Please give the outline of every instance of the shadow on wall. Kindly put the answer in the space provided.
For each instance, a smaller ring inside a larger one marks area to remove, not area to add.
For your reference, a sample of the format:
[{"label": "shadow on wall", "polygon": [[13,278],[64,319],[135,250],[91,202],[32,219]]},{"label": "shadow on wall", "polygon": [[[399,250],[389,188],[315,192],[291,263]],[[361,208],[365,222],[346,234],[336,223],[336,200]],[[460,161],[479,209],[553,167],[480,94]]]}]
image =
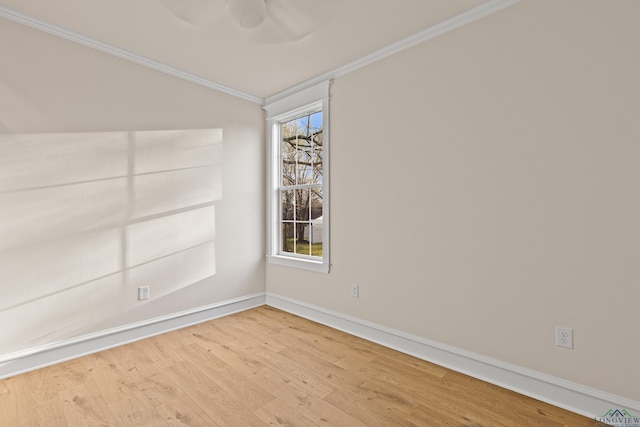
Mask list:
[{"label": "shadow on wall", "polygon": [[151,300],[165,296],[215,274],[215,202],[222,197],[221,167],[222,153],[222,129],[209,130],[159,131],[58,134],[0,135],[0,326],[0,357],[75,336],[79,332],[147,302],[137,302],[137,287],[151,284]]}]

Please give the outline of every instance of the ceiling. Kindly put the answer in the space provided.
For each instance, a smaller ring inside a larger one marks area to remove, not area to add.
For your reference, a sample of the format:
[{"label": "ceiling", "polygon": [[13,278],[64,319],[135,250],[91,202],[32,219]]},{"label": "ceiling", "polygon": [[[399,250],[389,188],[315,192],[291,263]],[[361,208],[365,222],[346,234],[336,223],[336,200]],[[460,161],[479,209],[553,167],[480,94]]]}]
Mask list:
[{"label": "ceiling", "polygon": [[257,29],[242,29],[235,23],[228,12],[226,0],[0,0],[0,16],[145,64],[260,103],[289,89],[324,78],[330,78],[490,14],[518,0],[267,0],[267,20]]}]

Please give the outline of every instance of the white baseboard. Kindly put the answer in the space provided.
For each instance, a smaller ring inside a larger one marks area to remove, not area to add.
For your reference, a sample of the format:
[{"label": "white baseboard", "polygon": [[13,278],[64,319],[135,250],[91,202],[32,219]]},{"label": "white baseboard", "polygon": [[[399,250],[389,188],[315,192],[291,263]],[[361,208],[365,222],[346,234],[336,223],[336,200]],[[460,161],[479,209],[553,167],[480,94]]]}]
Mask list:
[{"label": "white baseboard", "polygon": [[266,301],[265,293],[258,293],[198,308],[112,329],[19,352],[6,355],[0,358],[0,379],[6,378],[30,371],[104,350],[213,319],[264,305]]},{"label": "white baseboard", "polygon": [[392,329],[275,294],[267,292],[265,304],[402,352],[465,374],[590,418],[602,416],[610,409],[615,408],[626,409],[633,412],[640,412],[640,402],[635,401],[512,364]]},{"label": "white baseboard", "polygon": [[3,356],[0,360],[0,379],[9,377],[174,330],[267,304],[271,306],[405,353],[514,391],[588,417],[593,418],[601,416],[613,408],[626,409],[633,412],[640,412],[640,402],[635,401],[515,365],[399,331],[272,293],[259,293],[215,304],[85,336]]}]

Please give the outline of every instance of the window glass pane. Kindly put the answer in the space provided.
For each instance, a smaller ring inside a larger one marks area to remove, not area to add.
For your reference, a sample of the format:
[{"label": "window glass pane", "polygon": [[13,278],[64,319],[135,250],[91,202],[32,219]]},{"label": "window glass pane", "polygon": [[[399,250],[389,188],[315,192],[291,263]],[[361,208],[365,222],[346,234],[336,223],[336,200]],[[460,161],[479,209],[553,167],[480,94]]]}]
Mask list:
[{"label": "window glass pane", "polygon": [[310,211],[309,232],[306,239],[309,240],[310,245],[311,255],[316,256],[322,256],[323,246],[323,215],[322,194],[321,187],[313,188],[310,189]]},{"label": "window glass pane", "polygon": [[301,234],[298,234],[298,239],[296,243],[296,253],[303,255],[311,255],[311,247],[308,240],[308,235],[310,228],[310,224],[307,222],[300,222],[296,224],[297,231]]},{"label": "window glass pane", "polygon": [[293,222],[282,222],[282,237],[281,248],[282,252],[294,253],[296,249],[295,246],[295,241],[294,236],[295,228]]},{"label": "window glass pane", "polygon": [[323,135],[322,126],[323,122],[322,115],[322,111],[314,113],[310,116],[311,136],[310,152],[311,162],[313,163],[314,183],[322,183],[322,153]]},{"label": "window glass pane", "polygon": [[297,152],[295,148],[295,141],[289,141],[283,136],[281,148],[281,185],[286,186],[296,185],[295,175],[296,167],[296,160]]},{"label": "window glass pane", "polygon": [[[311,163],[313,164],[312,168],[313,174],[313,183],[322,184],[323,169],[322,145],[314,144],[313,149],[310,156]],[[321,134],[320,137],[321,140]]]},{"label": "window glass pane", "polygon": [[313,256],[322,257],[323,255],[322,228],[322,224],[318,225],[313,223],[311,227],[312,232],[311,249],[311,255]]},{"label": "window glass pane", "polygon": [[322,183],[322,112],[316,112],[281,124],[281,181],[283,186]]},{"label": "window glass pane", "polygon": [[282,220],[295,220],[295,200],[294,198],[295,194],[295,190],[281,190],[281,198]]},{"label": "window glass pane", "polygon": [[308,221],[310,218],[310,189],[306,188],[304,189],[295,190],[295,219],[298,221]]},{"label": "window glass pane", "polygon": [[295,191],[296,193],[295,197],[296,201],[296,221],[295,226],[296,248],[295,252],[299,254],[310,255],[310,251],[308,243],[306,240],[306,233],[308,232],[310,215],[310,189],[300,189]]},{"label": "window glass pane", "polygon": [[298,240],[296,249],[299,254],[321,257],[323,248],[322,237],[322,219],[318,220],[310,221],[298,224],[303,233]]},{"label": "window glass pane", "polygon": [[316,188],[315,187],[310,189],[311,200],[310,207],[310,219],[315,220],[322,219],[323,210],[322,197],[322,192],[320,187]]},{"label": "window glass pane", "polygon": [[313,170],[314,164],[313,165],[312,151],[309,146],[306,145],[306,142],[301,142],[298,146],[296,160],[296,183],[301,185],[313,183],[313,178],[314,174]]}]

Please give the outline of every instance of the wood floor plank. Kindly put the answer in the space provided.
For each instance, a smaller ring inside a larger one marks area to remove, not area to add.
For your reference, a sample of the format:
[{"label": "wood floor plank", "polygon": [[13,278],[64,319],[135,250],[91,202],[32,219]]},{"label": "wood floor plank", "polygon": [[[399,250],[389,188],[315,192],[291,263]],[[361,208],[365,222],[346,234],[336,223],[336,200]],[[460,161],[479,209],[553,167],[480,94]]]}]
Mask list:
[{"label": "wood floor plank", "polygon": [[320,324],[306,325],[298,320],[287,328],[280,333],[283,335],[288,336],[311,345],[319,351],[323,353],[327,353],[335,355],[341,358],[347,358],[365,364],[374,358],[377,354],[359,338],[354,337],[353,341],[346,345],[338,339],[342,333],[339,331],[328,333],[331,329]]},{"label": "wood floor plank", "polygon": [[215,421],[214,414],[209,412],[208,404],[204,409],[199,405],[178,385],[172,379],[166,376],[167,371],[163,369],[162,371],[151,377],[145,379],[141,386],[142,392],[149,402],[161,416],[165,423],[169,425],[208,426],[220,426],[221,424]]},{"label": "wood floor plank", "polygon": [[[83,383],[87,376],[87,370],[84,359],[80,358],[81,359],[72,360],[64,363],[51,366],[39,371],[39,372],[47,377],[47,387],[58,392],[67,389],[72,388]],[[17,378],[25,378],[21,376]]]},{"label": "wood floor plank", "polygon": [[12,378],[10,378],[0,382],[0,425],[10,425],[18,420],[19,409],[18,408],[18,398],[19,394],[13,385],[17,382]]},{"label": "wood floor plank", "polygon": [[401,411],[394,405],[390,405],[383,400],[361,388],[351,388],[345,387],[335,391],[325,399],[329,403],[339,408],[364,424],[370,426],[379,426],[383,427],[392,426],[410,426],[415,425],[408,420],[406,411]]},{"label": "wood floor plank", "polygon": [[241,345],[236,344],[242,340],[234,340],[234,341],[218,343],[219,342],[209,342],[209,347],[216,356],[238,372],[243,375],[248,375],[259,370],[264,366],[253,354],[244,352]]},{"label": "wood floor plank", "polygon": [[220,424],[227,426],[233,425],[244,426],[259,426],[263,424],[258,417],[245,407],[243,403],[227,393],[191,362],[183,362],[173,366],[170,370],[166,372],[167,377],[180,387],[188,395],[190,399],[204,410]]},{"label": "wood floor plank", "polygon": [[269,425],[302,426],[332,425],[339,426],[416,426],[486,427],[490,426],[547,427],[592,427],[595,422],[586,418],[328,327],[270,307],[264,306],[0,381],[0,426],[74,426],[97,425],[128,426],[264,426]]},{"label": "wood floor plank", "polygon": [[397,351],[393,351],[393,353],[383,354],[378,356],[371,361],[370,365],[387,371],[391,371],[395,373],[400,372],[403,376],[414,377],[418,374],[420,376],[427,376],[439,379],[443,378],[449,370],[441,366],[436,365],[432,363],[412,357]]},{"label": "wood floor plank", "polygon": [[269,328],[264,328],[262,324],[258,322],[254,322],[248,323],[246,322],[240,325],[227,324],[226,327],[235,332],[242,337],[242,341],[248,342],[252,342],[272,352],[278,352],[287,348],[291,345],[289,341],[278,336],[279,331],[273,331]]},{"label": "wood floor plank", "polygon": [[[58,393],[65,416],[66,420],[69,425],[106,425],[113,424],[114,417],[105,401],[103,400],[97,387],[91,380],[88,380],[72,389],[63,390]],[[39,424],[30,424],[31,425],[41,425]]]},{"label": "wood floor plank", "polygon": [[95,383],[100,385],[99,391],[103,399],[110,402],[125,400],[131,395],[140,391],[137,384],[143,378],[133,378],[130,370],[120,368],[101,355],[97,355],[93,360],[93,366],[87,368],[87,378],[89,378]]},{"label": "wood floor plank", "polygon": [[109,408],[114,417],[116,425],[127,426],[139,426],[164,425],[165,421],[143,392],[137,392],[121,398],[113,400],[107,400]]},{"label": "wood floor plank", "polygon": [[186,401],[182,398],[176,398],[164,402],[155,408],[161,416],[163,420],[163,425],[178,426],[201,427],[225,427],[218,423],[210,416],[191,402]]},{"label": "wood floor plank", "polygon": [[46,376],[41,372],[37,372],[36,375],[30,376],[24,385],[22,392],[29,395],[31,416],[38,420],[41,425],[59,425],[64,423],[65,415],[61,408],[49,397],[57,392],[56,387],[51,384]]},{"label": "wood floor plank", "polygon": [[270,352],[250,344],[246,345],[240,342],[235,342],[230,345],[238,345],[244,352],[251,353],[264,366],[275,372],[292,383],[297,385],[309,392],[322,398],[332,392],[334,388],[329,381],[311,369],[295,360],[284,357],[278,353]]},{"label": "wood floor plank", "polygon": [[242,375],[229,367],[203,348],[194,343],[190,348],[190,355],[199,368],[211,381],[216,383],[220,387],[235,400],[242,402],[243,406],[251,410],[256,410],[272,400],[276,399],[275,395],[270,392],[266,389],[252,382],[244,375]]},{"label": "wood floor plank", "polygon": [[353,376],[352,374],[341,367],[322,358],[314,358],[312,354],[307,352],[306,349],[294,348],[288,348],[278,353],[284,358],[293,362],[304,360],[309,363],[305,363],[306,369],[312,371],[326,383],[331,393],[338,387],[349,384],[353,384],[352,379],[358,380],[358,378]]},{"label": "wood floor plank", "polygon": [[295,407],[290,407],[280,400],[274,400],[257,409],[256,414],[260,419],[264,421],[265,425],[274,426],[272,425],[291,427],[315,427],[319,425],[307,417],[307,414]]},{"label": "wood floor plank", "polygon": [[272,386],[277,395],[279,400],[283,401],[287,406],[296,408],[315,423],[327,425],[346,425],[356,427],[365,427],[366,425],[348,414],[302,386],[298,383],[294,382],[282,377],[279,372],[269,368],[265,368],[250,376],[250,378],[260,384],[264,385],[268,384]]}]

